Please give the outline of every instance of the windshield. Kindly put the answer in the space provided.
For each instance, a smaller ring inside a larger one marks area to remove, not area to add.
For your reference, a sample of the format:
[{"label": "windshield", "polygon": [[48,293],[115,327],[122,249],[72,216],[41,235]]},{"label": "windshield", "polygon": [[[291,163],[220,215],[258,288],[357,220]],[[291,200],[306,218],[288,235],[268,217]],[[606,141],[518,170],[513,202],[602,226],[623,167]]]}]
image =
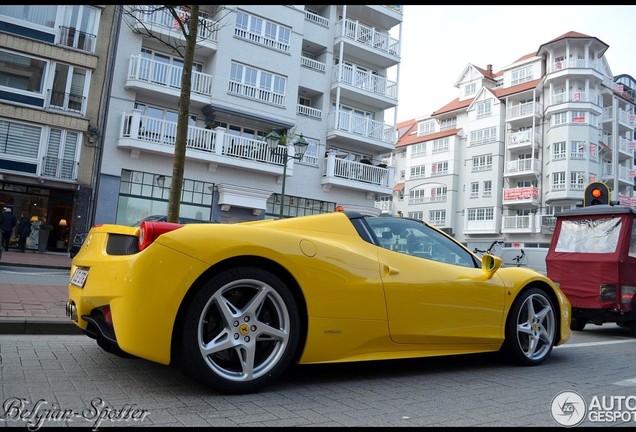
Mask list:
[{"label": "windshield", "polygon": [[554,252],[596,253],[614,253],[617,248],[622,223],[622,219],[618,218],[607,218],[597,219],[584,218],[573,220],[563,220],[561,226],[560,232]]}]

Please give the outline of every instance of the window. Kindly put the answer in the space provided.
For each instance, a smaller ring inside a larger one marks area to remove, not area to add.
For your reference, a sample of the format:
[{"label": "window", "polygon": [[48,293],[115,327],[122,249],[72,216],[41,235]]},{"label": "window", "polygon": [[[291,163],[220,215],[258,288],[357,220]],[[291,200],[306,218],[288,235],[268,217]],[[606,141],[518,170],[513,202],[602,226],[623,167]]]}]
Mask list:
[{"label": "window", "polygon": [[54,28],[58,7],[57,5],[31,4],[27,4],[23,5],[13,6],[6,5],[0,6],[0,15],[27,22],[27,23],[45,27]]},{"label": "window", "polygon": [[455,115],[454,117],[452,117],[440,120],[440,130],[446,130],[450,129],[455,128],[457,124],[457,119]]},{"label": "window", "polygon": [[442,186],[438,187],[434,187],[430,189],[430,201],[433,202],[441,202],[446,201],[447,195],[447,187],[445,186]]},{"label": "window", "polygon": [[283,26],[256,16],[250,15],[241,11],[237,11],[235,23],[235,35],[242,38],[280,51],[289,52],[290,50],[291,28]]},{"label": "window", "polygon": [[532,66],[526,66],[512,71],[511,84],[512,86],[533,80],[533,73],[532,75],[533,70]]},{"label": "window", "polygon": [[73,180],[77,179],[77,174],[76,169],[79,158],[79,134],[76,132],[57,129],[51,129],[48,140],[46,150],[46,155],[43,162],[42,171],[42,175],[50,176],[58,178]]},{"label": "window", "polygon": [[231,65],[230,76],[229,93],[247,97],[253,99],[278,105],[284,105],[285,101],[286,85],[287,78],[276,74],[245,65],[234,62]]},{"label": "window", "polygon": [[476,83],[469,83],[471,84],[467,84],[465,87],[464,95],[467,96],[468,96],[472,95],[476,93]]},{"label": "window", "polygon": [[421,203],[425,202],[425,190],[423,189],[411,189],[409,192],[409,203],[414,204]]},{"label": "window", "polygon": [[479,196],[479,182],[472,182],[471,185],[470,198],[478,198]]},{"label": "window", "polygon": [[585,186],[584,184],[585,176],[585,172],[580,172],[574,171],[570,173],[570,189],[577,190],[583,190]]},{"label": "window", "polygon": [[37,160],[39,151],[42,128],[35,126],[0,119],[0,154],[8,155]]},{"label": "window", "polygon": [[91,6],[83,5],[65,5],[60,36],[60,43],[67,46],[80,49],[85,51],[94,52],[95,46],[96,35],[98,31],[98,27],[100,14],[98,9]]},{"label": "window", "polygon": [[492,154],[482,155],[473,157],[472,164],[472,172],[484,171],[492,169]]},{"label": "window", "polygon": [[444,226],[445,224],[445,219],[446,211],[444,210],[433,210],[429,211],[429,221],[432,225],[439,226]]},{"label": "window", "polygon": [[562,112],[560,113],[555,113],[551,118],[551,125],[554,126],[562,125],[567,123],[567,114],[566,112]]},{"label": "window", "polygon": [[[150,173],[122,169],[116,223],[127,225],[131,225],[148,216],[155,215],[167,215],[167,209],[172,177],[163,175],[163,181],[158,181],[160,176]],[[184,179],[183,183],[179,216],[201,220],[210,220],[214,183],[210,183],[191,179]]]},{"label": "window", "polygon": [[584,141],[571,141],[571,151],[570,155],[571,159],[578,159],[580,160],[585,159],[586,151],[586,142]]},{"label": "window", "polygon": [[423,212],[421,211],[415,211],[411,212],[408,212],[408,217],[413,219],[422,220],[423,220]]},{"label": "window", "polygon": [[490,221],[494,220],[494,212],[493,208],[489,207],[487,208],[474,208],[468,209],[467,213],[468,221]]},{"label": "window", "polygon": [[426,153],[426,143],[418,143],[410,146],[411,152],[411,157],[415,157],[424,156]]},{"label": "window", "polygon": [[49,106],[64,110],[83,114],[85,111],[85,102],[88,91],[88,85],[90,81],[90,74],[88,70],[81,68],[58,63],[54,65],[55,71],[53,75],[53,81],[50,92]]},{"label": "window", "polygon": [[576,123],[586,123],[587,113],[583,111],[574,111],[572,112],[571,113],[571,122]]},{"label": "window", "polygon": [[566,159],[566,143],[564,142],[556,142],[552,144],[552,154],[553,160],[562,160]]},{"label": "window", "polygon": [[417,165],[419,166],[415,166],[411,167],[410,172],[410,178],[412,179],[425,177],[425,165]]},{"label": "window", "polygon": [[6,87],[15,90],[33,93],[43,95],[44,79],[46,74],[47,64],[45,61],[34,58],[12,53],[7,51],[0,51],[0,87]]},{"label": "window", "polygon": [[483,182],[483,197],[491,197],[492,195],[492,181],[490,180],[488,180]]},{"label": "window", "polygon": [[431,134],[435,132],[435,121],[433,120],[427,120],[418,123],[418,133],[417,131],[418,136],[426,135]]},{"label": "window", "polygon": [[432,170],[432,174],[433,176],[438,175],[443,175],[448,174],[448,162],[441,162],[437,163],[433,163],[431,168]]},{"label": "window", "polygon": [[449,149],[449,139],[450,138],[446,137],[445,138],[437,139],[433,141],[432,150],[432,154],[435,154],[447,152]]},{"label": "window", "polygon": [[457,242],[435,229],[422,222],[405,218],[366,217],[369,226],[374,233],[380,247],[393,251],[432,261],[471,268],[478,268],[478,264],[471,254]]},{"label": "window", "polygon": [[564,172],[556,172],[552,174],[552,180],[551,187],[553,191],[565,190],[566,186],[566,173]]},{"label": "window", "polygon": [[497,138],[497,127],[491,127],[487,128],[476,130],[470,132],[470,146],[480,145],[495,142]]},{"label": "window", "polygon": [[481,102],[476,103],[477,118],[481,118],[486,117],[491,115],[492,101],[493,100],[489,99],[488,100]]}]

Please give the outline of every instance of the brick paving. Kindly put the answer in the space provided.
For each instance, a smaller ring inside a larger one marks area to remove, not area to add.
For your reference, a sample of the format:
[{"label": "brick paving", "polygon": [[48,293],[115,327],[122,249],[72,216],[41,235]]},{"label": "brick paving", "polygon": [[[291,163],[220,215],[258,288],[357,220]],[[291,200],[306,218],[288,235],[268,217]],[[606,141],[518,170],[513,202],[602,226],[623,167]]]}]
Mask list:
[{"label": "brick paving", "polygon": [[24,253],[10,250],[1,252],[0,261],[0,334],[65,334],[79,332],[65,315],[65,305],[68,293],[68,278],[72,259],[67,254],[59,253],[40,253],[28,251]]}]

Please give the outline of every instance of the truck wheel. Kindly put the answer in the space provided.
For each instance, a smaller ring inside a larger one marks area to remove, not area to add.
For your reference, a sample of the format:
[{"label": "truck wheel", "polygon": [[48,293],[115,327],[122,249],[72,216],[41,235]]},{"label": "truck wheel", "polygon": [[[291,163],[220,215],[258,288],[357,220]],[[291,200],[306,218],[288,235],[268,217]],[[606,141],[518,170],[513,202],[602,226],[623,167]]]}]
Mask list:
[{"label": "truck wheel", "polygon": [[578,331],[582,331],[586,325],[587,321],[584,319],[578,319],[572,318],[570,326],[571,330]]}]

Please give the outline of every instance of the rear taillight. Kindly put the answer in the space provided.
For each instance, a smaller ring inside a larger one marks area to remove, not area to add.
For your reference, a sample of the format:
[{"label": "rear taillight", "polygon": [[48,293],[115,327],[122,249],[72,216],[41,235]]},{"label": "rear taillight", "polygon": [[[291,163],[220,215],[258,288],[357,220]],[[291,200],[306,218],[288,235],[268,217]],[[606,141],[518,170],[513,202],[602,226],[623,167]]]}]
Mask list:
[{"label": "rear taillight", "polygon": [[145,221],[141,223],[139,230],[138,245],[139,251],[142,251],[158,238],[162,234],[169,232],[182,227],[184,224],[165,222]]},{"label": "rear taillight", "polygon": [[633,301],[636,294],[636,287],[632,286],[627,286],[623,285],[621,288],[620,302],[621,304],[621,310],[625,312],[631,311],[633,307]]}]

